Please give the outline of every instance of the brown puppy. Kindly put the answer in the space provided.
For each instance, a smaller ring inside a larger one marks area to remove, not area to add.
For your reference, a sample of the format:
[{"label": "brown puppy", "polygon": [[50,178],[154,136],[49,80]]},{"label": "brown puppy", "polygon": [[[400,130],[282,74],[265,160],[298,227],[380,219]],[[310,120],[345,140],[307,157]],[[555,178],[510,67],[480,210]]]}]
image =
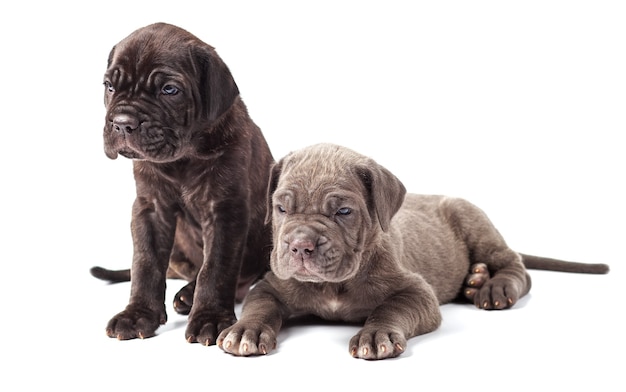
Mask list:
[{"label": "brown puppy", "polygon": [[[224,351],[237,355],[266,354],[275,347],[277,335],[284,320],[293,316],[311,314],[330,320],[365,323],[362,329],[349,342],[351,356],[368,359],[381,359],[398,356],[405,350],[408,338],[435,330],[441,323],[440,305],[455,300],[459,295],[467,294],[482,309],[504,309],[512,306],[529,291],[531,284],[523,262],[527,259],[530,267],[592,273],[607,273],[607,265],[574,263],[523,255],[511,250],[482,211],[465,200],[445,197],[406,194],[403,184],[387,170],[368,158],[342,147],[322,144],[291,153],[274,165],[270,182],[268,199],[273,221],[274,247],[271,256],[271,271],[252,289],[244,302],[240,320],[219,335],[218,344]],[[474,273],[478,273],[476,284],[482,286],[474,292],[462,293],[467,280],[472,282]],[[485,281],[487,271],[492,276]]]},{"label": "brown puppy", "polygon": [[262,133],[250,118],[231,73],[212,47],[181,28],[161,23],[139,29],[117,44],[110,53],[104,80],[106,113],[104,132],[105,155],[114,160],[118,155],[133,159],[137,195],[132,210],[131,228],[134,250],[131,270],[112,271],[97,267],[92,268],[93,276],[112,281],[131,280],[130,300],[126,309],[112,318],[106,328],[107,335],[119,339],[145,338],[154,335],[157,328],[166,322],[165,297],[166,277],[187,279],[190,283],[175,296],[174,307],[180,314],[190,314],[186,334],[187,341],[213,345],[219,332],[236,321],[234,310],[235,301],[243,299],[251,284],[266,272],[271,244],[270,228],[264,221],[266,212],[265,195],[272,156]]}]

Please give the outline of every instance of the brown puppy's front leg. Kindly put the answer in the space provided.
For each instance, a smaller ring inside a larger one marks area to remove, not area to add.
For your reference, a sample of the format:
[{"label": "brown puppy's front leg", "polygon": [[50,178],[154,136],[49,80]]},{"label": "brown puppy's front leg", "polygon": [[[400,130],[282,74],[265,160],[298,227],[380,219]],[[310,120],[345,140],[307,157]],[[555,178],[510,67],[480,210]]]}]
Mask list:
[{"label": "brown puppy's front leg", "polygon": [[438,301],[431,287],[420,277],[418,282],[413,281],[403,289],[387,299],[373,311],[367,319],[363,328],[349,341],[349,353],[356,358],[375,360],[396,357],[405,351],[408,338],[434,331],[441,323],[441,315]]},{"label": "brown puppy's front leg", "polygon": [[185,336],[189,343],[200,343],[207,346],[215,344],[217,337],[221,331],[235,323],[237,319],[234,312],[237,283],[248,233],[248,212],[247,205],[243,201],[245,197],[237,195],[215,204],[214,213],[204,219],[205,222],[213,222],[203,227],[204,253],[204,260],[197,277],[193,301]]},{"label": "brown puppy's front leg", "polygon": [[278,298],[276,293],[266,281],[262,280],[253,287],[244,301],[240,320],[230,327],[223,330],[217,340],[217,345],[226,352],[238,356],[265,355],[277,347],[277,337],[283,322],[288,316],[286,308]]},{"label": "brown puppy's front leg", "polygon": [[137,338],[147,338],[153,336],[160,325],[165,323],[167,319],[165,304],[166,275],[171,248],[173,243],[175,219],[161,208],[155,208],[154,204],[146,199],[138,197],[133,204],[133,212],[131,226],[134,250],[131,272],[131,293],[129,303],[124,311],[120,312],[110,320],[106,328],[106,334],[110,337],[122,340]]}]

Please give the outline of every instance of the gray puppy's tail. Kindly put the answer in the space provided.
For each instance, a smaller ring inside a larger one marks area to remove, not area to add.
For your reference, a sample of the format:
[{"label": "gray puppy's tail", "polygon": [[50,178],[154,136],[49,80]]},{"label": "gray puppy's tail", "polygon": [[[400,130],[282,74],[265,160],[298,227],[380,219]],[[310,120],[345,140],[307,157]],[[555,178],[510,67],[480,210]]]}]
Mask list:
[{"label": "gray puppy's tail", "polygon": [[607,274],[609,271],[609,267],[607,264],[597,263],[584,263],[561,260],[524,254],[521,254],[523,262],[526,268],[530,269],[577,273],[594,274]]},{"label": "gray puppy's tail", "polygon": [[96,266],[95,266],[90,269],[90,273],[95,277],[99,279],[109,281],[110,283],[114,283],[125,282],[130,281],[130,269],[118,270],[111,270]]}]

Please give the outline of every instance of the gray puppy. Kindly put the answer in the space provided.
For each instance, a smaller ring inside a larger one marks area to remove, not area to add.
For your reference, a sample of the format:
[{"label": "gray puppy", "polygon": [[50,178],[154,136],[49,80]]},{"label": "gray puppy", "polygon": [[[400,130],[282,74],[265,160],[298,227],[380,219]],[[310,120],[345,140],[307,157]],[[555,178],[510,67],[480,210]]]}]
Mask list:
[{"label": "gray puppy", "polygon": [[354,358],[382,359],[399,356],[406,348],[408,338],[436,330],[442,322],[439,305],[450,302],[465,294],[481,309],[509,309],[530,290],[531,282],[525,267],[587,273],[607,273],[607,265],[575,263],[518,254],[510,248],[482,210],[464,200],[450,197],[407,194],[403,185],[394,175],[371,159],[340,146],[320,144],[289,154],[273,167],[268,190],[268,212],[272,218],[274,246],[270,262],[271,270],[250,292],[244,302],[240,320],[219,335],[217,343],[225,352],[243,356],[266,354],[276,346],[276,338],[283,322],[290,317],[310,314],[329,320],[364,323],[363,327],[349,342],[349,351]]}]

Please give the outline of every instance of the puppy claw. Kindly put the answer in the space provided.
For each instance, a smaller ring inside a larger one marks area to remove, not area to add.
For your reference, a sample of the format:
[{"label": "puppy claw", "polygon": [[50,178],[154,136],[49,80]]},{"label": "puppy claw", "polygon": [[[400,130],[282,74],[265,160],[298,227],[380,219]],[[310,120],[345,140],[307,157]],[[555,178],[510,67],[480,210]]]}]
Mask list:
[{"label": "puppy claw", "polygon": [[245,343],[243,344],[242,345],[242,350],[240,350],[244,353],[246,353],[248,350],[248,345],[249,344]]},{"label": "puppy claw", "polygon": [[196,339],[192,336],[189,336],[187,339],[188,344],[189,343],[194,343],[192,342]]},{"label": "puppy claw", "polygon": [[495,307],[499,307],[500,303],[499,301],[495,301],[494,305]]},{"label": "puppy claw", "polygon": [[209,340],[211,339],[206,339],[205,342],[205,346],[208,346],[206,347],[210,346],[211,341]]},{"label": "puppy claw", "polygon": [[368,355],[369,351],[367,347],[364,347],[362,351],[362,356],[365,357]]},{"label": "puppy claw", "polygon": [[397,350],[402,352],[403,350],[404,352],[404,348],[398,343],[397,344],[396,342],[395,347]]},{"label": "puppy claw", "polygon": [[144,339],[144,334],[140,332],[139,331],[138,336],[140,339]]},{"label": "puppy claw", "polygon": [[379,347],[379,350],[383,355],[386,351],[386,346],[381,344]]}]

